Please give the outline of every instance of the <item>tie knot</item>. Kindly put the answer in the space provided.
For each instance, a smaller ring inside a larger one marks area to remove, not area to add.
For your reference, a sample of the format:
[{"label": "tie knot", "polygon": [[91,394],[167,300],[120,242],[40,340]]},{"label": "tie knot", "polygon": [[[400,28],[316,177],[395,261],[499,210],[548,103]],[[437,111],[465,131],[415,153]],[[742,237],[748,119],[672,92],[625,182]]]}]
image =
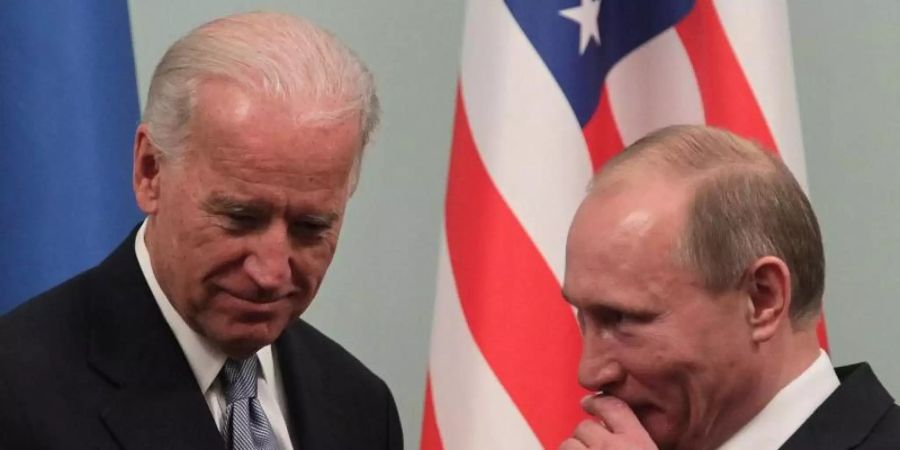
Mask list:
[{"label": "tie knot", "polygon": [[257,375],[259,364],[257,357],[255,355],[244,360],[239,360],[227,359],[222,371],[222,376],[224,384],[224,391],[228,405],[242,399],[255,398],[257,395]]}]

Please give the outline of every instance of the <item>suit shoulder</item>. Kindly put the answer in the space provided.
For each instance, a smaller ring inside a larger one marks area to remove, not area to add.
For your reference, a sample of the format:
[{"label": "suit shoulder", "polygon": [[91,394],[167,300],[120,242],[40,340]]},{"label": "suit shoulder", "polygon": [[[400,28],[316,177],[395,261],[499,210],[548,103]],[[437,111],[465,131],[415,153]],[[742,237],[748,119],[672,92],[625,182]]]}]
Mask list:
[{"label": "suit shoulder", "polygon": [[900,448],[900,406],[893,404],[875,425],[858,448],[862,449],[896,449]]},{"label": "suit shoulder", "polygon": [[[831,411],[836,423],[844,428],[855,429],[858,444],[852,448],[863,450],[900,449],[900,408],[895,404],[894,400],[878,379],[870,365],[865,362],[836,368],[836,372],[842,384],[832,396],[836,398]],[[843,429],[838,426],[833,426],[832,429]]]},{"label": "suit shoulder", "polygon": [[351,380],[355,384],[363,383],[369,388],[386,389],[386,385],[379,376],[373,372],[340,344],[330,338],[304,320],[300,319],[287,329],[288,341],[293,341],[291,346],[298,345],[302,347],[304,352],[316,360],[326,378],[334,381]]},{"label": "suit shoulder", "polygon": [[332,339],[304,320],[300,319],[291,327],[297,332],[297,336],[306,344],[309,351],[318,359],[343,370],[351,370],[372,377],[378,377],[370,370],[363,363],[340,344]]},{"label": "suit shoulder", "polygon": [[[295,387],[304,385],[304,379],[308,381],[307,388],[316,390],[316,397],[326,399],[330,409],[338,411],[348,427],[340,433],[348,440],[341,448],[382,448],[396,450],[403,448],[402,431],[394,398],[386,383],[340,345],[301,319],[285,331],[276,345],[283,375],[294,382],[285,382],[285,387],[291,386]],[[373,445],[382,441],[383,445]]]},{"label": "suit shoulder", "polygon": [[23,303],[0,318],[0,344],[12,344],[0,346],[7,349],[34,349],[50,344],[54,346],[65,344],[74,331],[83,329],[86,312],[86,303],[91,295],[90,271],[78,275]]},{"label": "suit shoulder", "polygon": [[42,409],[53,409],[50,404],[59,398],[50,393],[64,391],[59,387],[71,379],[73,367],[83,366],[82,358],[88,337],[86,332],[84,303],[89,296],[90,289],[85,274],[81,274],[27,301],[0,318],[0,385],[0,426],[5,432],[0,434],[0,448],[33,448],[39,435],[34,418],[43,417]]}]

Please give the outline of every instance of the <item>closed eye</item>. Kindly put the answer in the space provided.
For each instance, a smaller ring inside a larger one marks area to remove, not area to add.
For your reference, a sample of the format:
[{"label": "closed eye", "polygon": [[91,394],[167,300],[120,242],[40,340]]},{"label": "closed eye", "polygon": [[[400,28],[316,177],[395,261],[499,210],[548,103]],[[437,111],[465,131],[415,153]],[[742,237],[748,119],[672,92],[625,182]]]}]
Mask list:
[{"label": "closed eye", "polygon": [[603,306],[595,306],[588,309],[586,314],[599,326],[609,328],[619,328],[627,326],[636,326],[650,323],[660,315],[656,313],[647,311],[629,310]]},{"label": "closed eye", "polygon": [[291,235],[301,239],[307,239],[321,237],[327,231],[333,227],[334,220],[328,217],[308,216],[292,223],[291,228]]},{"label": "closed eye", "polygon": [[266,225],[270,216],[271,208],[264,203],[240,200],[215,192],[204,204],[204,209],[214,217],[218,217],[222,227],[230,233],[240,233],[258,230]]},{"label": "closed eye", "polygon": [[247,231],[256,229],[262,226],[265,221],[262,217],[252,214],[244,212],[231,212],[224,214],[227,220],[227,228],[234,231]]}]

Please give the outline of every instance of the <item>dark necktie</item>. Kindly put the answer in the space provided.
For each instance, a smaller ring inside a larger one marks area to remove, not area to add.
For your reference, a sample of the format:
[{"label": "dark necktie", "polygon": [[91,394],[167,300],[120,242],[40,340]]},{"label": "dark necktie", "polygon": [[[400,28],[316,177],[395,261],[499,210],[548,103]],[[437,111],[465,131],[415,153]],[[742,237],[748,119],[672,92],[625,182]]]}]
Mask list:
[{"label": "dark necktie", "polygon": [[224,418],[225,422],[224,435],[228,449],[235,450],[276,450],[277,446],[274,433],[257,397],[257,375],[259,368],[258,358],[254,356],[245,360],[239,361],[228,359],[222,371],[222,382],[227,404]]}]

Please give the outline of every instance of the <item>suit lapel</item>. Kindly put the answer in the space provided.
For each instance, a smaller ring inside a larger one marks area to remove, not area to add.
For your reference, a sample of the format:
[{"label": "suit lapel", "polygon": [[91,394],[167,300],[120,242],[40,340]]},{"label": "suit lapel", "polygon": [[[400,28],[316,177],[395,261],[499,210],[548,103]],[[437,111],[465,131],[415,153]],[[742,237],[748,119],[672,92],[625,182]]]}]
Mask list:
[{"label": "suit lapel", "polygon": [[153,449],[223,449],[224,444],[193,374],[181,349],[158,308],[140,270],[133,250],[134,232],[130,237],[92,273],[96,287],[89,312],[92,324],[88,358],[89,364],[111,384],[115,391],[101,416],[108,429],[125,450]]},{"label": "suit lapel", "polygon": [[863,363],[835,369],[842,383],[781,448],[785,450],[802,449],[831,450],[844,450],[853,448],[863,441],[875,425],[894,403],[892,398],[877,379],[868,364]]},{"label": "suit lapel", "polygon": [[346,421],[339,409],[327,400],[326,387],[321,366],[311,350],[302,338],[301,327],[305,324],[299,321],[286,330],[275,344],[276,355],[281,372],[288,409],[287,413],[291,436],[295,448],[307,450],[322,450],[344,448],[339,444],[341,440],[336,431]]}]

